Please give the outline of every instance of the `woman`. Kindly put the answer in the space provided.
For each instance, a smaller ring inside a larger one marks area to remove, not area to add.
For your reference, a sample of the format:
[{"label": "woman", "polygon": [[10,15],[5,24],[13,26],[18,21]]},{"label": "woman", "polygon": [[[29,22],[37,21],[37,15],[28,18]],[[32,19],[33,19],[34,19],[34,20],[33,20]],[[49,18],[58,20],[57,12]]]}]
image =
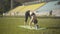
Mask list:
[{"label": "woman", "polygon": [[26,10],[25,16],[25,20],[24,25],[28,25],[27,24],[28,17],[30,17],[30,10],[28,10],[27,12]]},{"label": "woman", "polygon": [[38,23],[37,25],[38,21],[37,18],[34,12],[31,14],[31,19],[29,23],[30,27],[32,24],[32,22],[37,30],[38,27]]}]

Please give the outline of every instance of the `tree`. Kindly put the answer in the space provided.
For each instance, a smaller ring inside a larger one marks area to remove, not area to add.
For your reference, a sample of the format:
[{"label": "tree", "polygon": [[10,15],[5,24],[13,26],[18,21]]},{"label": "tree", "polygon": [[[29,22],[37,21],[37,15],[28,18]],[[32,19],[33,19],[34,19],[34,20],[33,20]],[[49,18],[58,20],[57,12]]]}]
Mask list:
[{"label": "tree", "polygon": [[10,0],[1,0],[0,3],[0,12],[8,12],[6,11],[10,10]]}]

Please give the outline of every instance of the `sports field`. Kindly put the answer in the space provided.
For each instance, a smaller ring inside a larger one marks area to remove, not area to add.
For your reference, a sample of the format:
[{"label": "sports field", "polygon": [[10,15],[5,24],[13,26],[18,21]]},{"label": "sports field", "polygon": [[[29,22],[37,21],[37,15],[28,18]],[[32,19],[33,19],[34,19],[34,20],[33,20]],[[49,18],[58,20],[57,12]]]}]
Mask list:
[{"label": "sports field", "polygon": [[24,23],[24,17],[0,17],[0,34],[60,34],[60,18],[38,18],[38,23],[41,28],[45,28],[47,29],[39,30],[32,30],[19,27],[17,26],[25,24]]}]

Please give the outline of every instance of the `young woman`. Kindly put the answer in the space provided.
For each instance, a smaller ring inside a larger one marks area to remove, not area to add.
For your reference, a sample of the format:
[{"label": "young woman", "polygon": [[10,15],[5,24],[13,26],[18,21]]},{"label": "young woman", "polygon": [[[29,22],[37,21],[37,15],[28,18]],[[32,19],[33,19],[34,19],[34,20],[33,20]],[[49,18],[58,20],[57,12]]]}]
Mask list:
[{"label": "young woman", "polygon": [[32,13],[31,15],[31,19],[29,23],[30,27],[31,26],[33,22],[35,28],[37,29],[38,27],[38,23],[37,25],[38,21],[37,18],[35,14],[36,13]]},{"label": "young woman", "polygon": [[24,25],[28,25],[27,24],[28,17],[30,17],[30,10],[28,10],[27,12],[26,10],[25,16],[25,20]]}]

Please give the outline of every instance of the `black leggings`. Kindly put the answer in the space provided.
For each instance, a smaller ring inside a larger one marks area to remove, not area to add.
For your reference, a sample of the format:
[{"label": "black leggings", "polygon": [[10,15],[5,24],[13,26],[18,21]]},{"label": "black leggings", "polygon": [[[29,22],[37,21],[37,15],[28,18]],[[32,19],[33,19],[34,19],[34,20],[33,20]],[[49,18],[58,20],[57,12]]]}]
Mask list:
[{"label": "black leggings", "polygon": [[28,16],[25,16],[25,22],[27,22],[28,18]]},{"label": "black leggings", "polygon": [[25,15],[25,22],[27,22],[29,16],[31,19],[30,15]]}]

